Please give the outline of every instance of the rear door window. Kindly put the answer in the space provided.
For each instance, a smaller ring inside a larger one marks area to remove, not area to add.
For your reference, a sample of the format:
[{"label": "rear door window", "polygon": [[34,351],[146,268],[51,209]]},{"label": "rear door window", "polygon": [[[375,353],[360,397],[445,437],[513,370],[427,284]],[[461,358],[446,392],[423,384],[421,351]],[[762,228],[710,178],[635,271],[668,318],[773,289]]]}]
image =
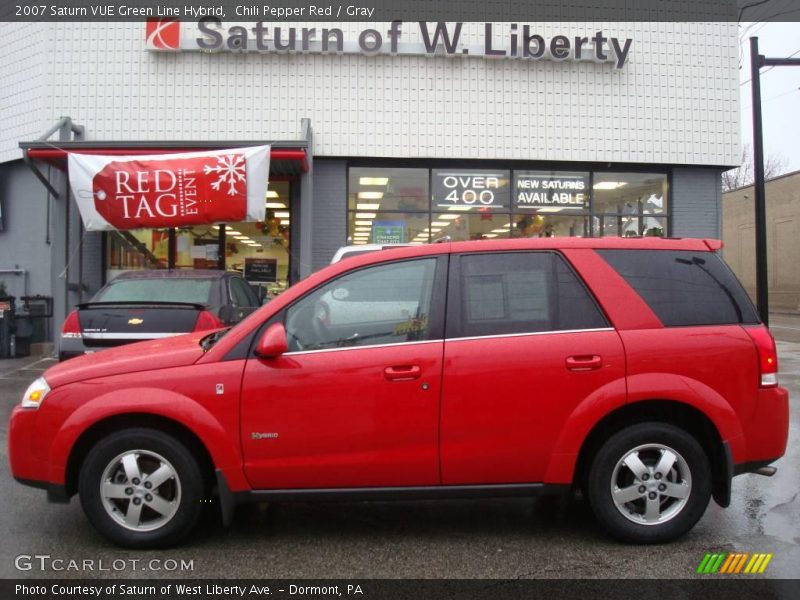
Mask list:
[{"label": "rear door window", "polygon": [[562,257],[552,252],[517,252],[463,255],[458,258],[458,267],[452,271],[451,292],[456,291],[448,307],[448,337],[467,337],[600,328],[607,327],[608,323],[585,287]]},{"label": "rear door window", "polygon": [[685,326],[735,324],[754,324],[759,322],[756,312],[746,293],[732,272],[717,254],[710,252],[659,250],[636,250],[602,249],[597,251],[628,283],[647,303],[666,327]]}]

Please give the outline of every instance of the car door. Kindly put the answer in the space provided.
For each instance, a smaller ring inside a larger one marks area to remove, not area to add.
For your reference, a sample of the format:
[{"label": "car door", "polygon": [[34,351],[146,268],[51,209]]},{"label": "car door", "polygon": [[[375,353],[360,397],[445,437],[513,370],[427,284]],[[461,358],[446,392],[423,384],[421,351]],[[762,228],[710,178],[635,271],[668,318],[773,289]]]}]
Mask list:
[{"label": "car door", "polygon": [[244,373],[241,404],[241,424],[246,476],[255,488],[310,488],[439,485],[438,427],[443,345],[444,290],[447,258],[430,257],[375,265],[351,271],[305,295],[275,318],[284,322],[289,351],[274,359],[249,358]]},{"label": "car door", "polygon": [[544,251],[463,254],[451,258],[441,424],[442,483],[447,484],[521,483],[543,481],[548,462],[564,423],[580,403],[608,385],[624,394],[624,355],[621,341],[571,267],[559,253]]}]

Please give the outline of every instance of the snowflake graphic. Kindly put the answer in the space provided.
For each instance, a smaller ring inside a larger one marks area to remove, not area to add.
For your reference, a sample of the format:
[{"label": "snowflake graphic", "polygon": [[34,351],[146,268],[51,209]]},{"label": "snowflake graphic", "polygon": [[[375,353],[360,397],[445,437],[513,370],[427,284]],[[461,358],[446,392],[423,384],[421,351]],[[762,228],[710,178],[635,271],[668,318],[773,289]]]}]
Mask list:
[{"label": "snowflake graphic", "polygon": [[227,183],[228,187],[227,194],[232,196],[237,194],[238,191],[236,185],[240,181],[245,182],[246,164],[243,155],[232,154],[217,157],[218,164],[213,166],[207,165],[203,166],[205,175],[212,173],[218,176],[217,180],[210,184],[214,190],[219,190],[223,183]]}]

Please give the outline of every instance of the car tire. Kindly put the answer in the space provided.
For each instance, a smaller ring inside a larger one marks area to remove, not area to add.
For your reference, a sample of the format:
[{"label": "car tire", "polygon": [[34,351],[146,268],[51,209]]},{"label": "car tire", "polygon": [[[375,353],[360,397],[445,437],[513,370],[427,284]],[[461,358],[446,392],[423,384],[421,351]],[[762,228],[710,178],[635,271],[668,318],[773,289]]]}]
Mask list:
[{"label": "car tire", "polygon": [[689,531],[703,515],[711,497],[711,469],[706,453],[696,439],[684,430],[669,424],[656,422],[646,422],[628,427],[614,434],[599,448],[591,464],[587,485],[589,503],[600,524],[612,537],[627,543],[662,543],[672,541]]},{"label": "car tire", "polygon": [[139,549],[167,547],[176,544],[191,531],[201,513],[204,488],[202,473],[198,463],[186,447],[173,437],[160,431],[143,428],[133,428],[114,433],[97,442],[88,453],[80,469],[78,490],[82,507],[91,524],[103,535],[118,546]]}]

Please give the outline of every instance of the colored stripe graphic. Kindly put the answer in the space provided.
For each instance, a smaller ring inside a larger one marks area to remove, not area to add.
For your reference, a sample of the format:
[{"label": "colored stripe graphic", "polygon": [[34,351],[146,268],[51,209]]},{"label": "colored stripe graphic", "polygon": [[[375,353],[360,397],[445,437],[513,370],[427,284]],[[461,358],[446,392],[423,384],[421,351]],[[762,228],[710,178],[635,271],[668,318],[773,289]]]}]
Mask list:
[{"label": "colored stripe graphic", "polygon": [[721,573],[730,573],[730,567],[738,556],[738,554],[733,553],[728,555],[728,556],[720,570]]},{"label": "colored stripe graphic", "polygon": [[763,574],[768,564],[771,560],[774,554],[770,553],[765,556],[765,558],[758,572]]},{"label": "colored stripe graphic", "polygon": [[711,557],[711,553],[706,553],[705,556],[698,567],[696,571],[698,573],[702,573],[706,572],[704,570],[709,561]]},{"label": "colored stripe graphic", "polygon": [[696,570],[697,574],[738,574],[741,572],[748,574],[763,574],[774,554],[770,553],[706,553]]},{"label": "colored stripe graphic", "polygon": [[736,568],[734,572],[738,574],[740,572],[749,556],[749,553],[743,553],[736,566]]}]

